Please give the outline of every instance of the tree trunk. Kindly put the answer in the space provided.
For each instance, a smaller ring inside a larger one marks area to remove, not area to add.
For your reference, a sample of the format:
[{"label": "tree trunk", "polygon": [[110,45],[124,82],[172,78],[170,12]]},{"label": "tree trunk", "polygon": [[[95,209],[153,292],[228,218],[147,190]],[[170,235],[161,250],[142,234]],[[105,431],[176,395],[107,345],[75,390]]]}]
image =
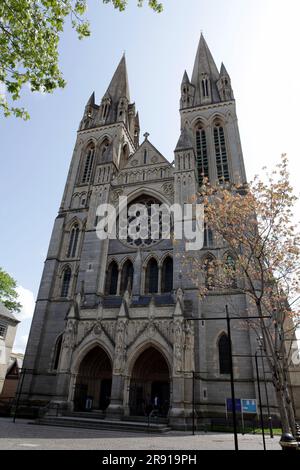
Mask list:
[{"label": "tree trunk", "polygon": [[295,417],[293,405],[290,395],[289,386],[289,385],[285,380],[284,385],[284,396],[287,412],[288,417],[289,421],[290,427],[294,436],[295,436],[296,431],[295,422]]},{"label": "tree trunk", "polygon": [[289,433],[291,432],[288,415],[287,412],[285,405],[285,401],[282,390],[276,387],[276,394],[278,405],[281,420],[282,432],[285,433]]}]

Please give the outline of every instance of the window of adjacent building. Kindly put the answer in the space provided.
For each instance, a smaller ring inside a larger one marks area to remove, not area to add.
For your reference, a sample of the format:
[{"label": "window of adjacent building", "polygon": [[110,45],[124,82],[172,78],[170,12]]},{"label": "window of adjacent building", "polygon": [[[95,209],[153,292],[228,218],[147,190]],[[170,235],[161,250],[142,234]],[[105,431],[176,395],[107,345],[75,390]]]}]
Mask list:
[{"label": "window of adjacent building", "polygon": [[63,273],[62,280],[61,293],[61,297],[68,297],[70,284],[71,278],[71,271],[70,267],[66,267]]},{"label": "window of adjacent building", "polygon": [[229,341],[228,337],[224,332],[220,338],[218,343],[219,355],[219,368],[220,374],[230,374],[230,354]]},{"label": "window of adjacent building", "polygon": [[78,224],[75,224],[72,228],[70,234],[69,244],[67,253],[67,257],[75,257],[76,255],[78,242],[79,236],[79,228]]},{"label": "window of adjacent building", "polygon": [[5,339],[7,331],[7,325],[6,323],[1,321],[0,324],[0,338]]},{"label": "window of adjacent building", "polygon": [[225,138],[225,134],[223,126],[219,123],[216,123],[214,127],[214,138],[216,158],[217,174],[218,179],[220,183],[228,182],[230,181],[228,161],[226,145]]},{"label": "window of adjacent building", "polygon": [[153,258],[151,258],[148,263],[146,268],[145,287],[145,293],[148,294],[153,293],[157,293],[158,291],[158,266],[157,261]]},{"label": "window of adjacent building", "polygon": [[196,131],[196,157],[197,163],[198,181],[200,185],[202,184],[204,179],[209,177],[209,166],[208,161],[207,142],[205,129],[201,126],[199,126]]},{"label": "window of adjacent building", "polygon": [[81,183],[87,183],[90,181],[94,158],[95,148],[93,144],[88,147],[85,157],[83,169],[81,179]]}]

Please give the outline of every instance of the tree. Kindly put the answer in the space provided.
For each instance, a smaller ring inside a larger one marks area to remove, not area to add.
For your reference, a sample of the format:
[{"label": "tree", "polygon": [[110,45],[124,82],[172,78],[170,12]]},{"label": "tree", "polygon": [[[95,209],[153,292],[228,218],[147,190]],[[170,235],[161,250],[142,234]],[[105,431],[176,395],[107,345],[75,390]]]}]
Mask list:
[{"label": "tree", "polygon": [[220,256],[216,259],[208,260],[209,266],[204,266],[200,258],[186,256],[194,268],[189,272],[209,272],[212,283],[208,286],[200,281],[198,276],[193,275],[193,281],[198,284],[201,295],[205,296],[208,290],[243,292],[246,296],[248,307],[248,316],[256,316],[259,320],[247,320],[240,312],[236,312],[256,334],[262,340],[262,344],[272,377],[278,403],[283,432],[295,431],[295,421],[290,390],[289,374],[293,371],[298,370],[293,348],[297,347],[295,331],[299,323],[299,311],[291,300],[299,295],[300,267],[299,259],[300,251],[300,237],[293,219],[293,208],[297,199],[289,182],[288,163],[287,157],[283,155],[281,161],[271,174],[262,179],[257,176],[249,185],[219,185],[214,187],[206,182],[200,191],[199,198],[204,204],[206,222],[214,234],[215,243],[220,249]]},{"label": "tree", "polygon": [[[0,111],[5,117],[12,115],[26,119],[30,118],[28,112],[23,108],[12,106],[8,100],[15,101],[19,99],[23,86],[28,85],[31,91],[37,91],[49,94],[58,88],[63,88],[66,84],[58,65],[58,50],[60,35],[64,29],[65,21],[69,17],[72,25],[81,39],[90,35],[89,24],[85,17],[87,6],[87,0],[1,0],[0,5]],[[117,9],[122,11],[126,8],[127,0],[102,0],[106,4],[110,3]],[[156,0],[148,0],[149,7],[158,12],[162,11],[162,5]],[[143,0],[137,0],[138,6],[143,6]]]},{"label": "tree", "polygon": [[0,302],[2,302],[8,310],[13,311],[19,312],[22,306],[17,300],[18,294],[16,291],[16,287],[17,285],[15,280],[6,272],[0,267]]}]

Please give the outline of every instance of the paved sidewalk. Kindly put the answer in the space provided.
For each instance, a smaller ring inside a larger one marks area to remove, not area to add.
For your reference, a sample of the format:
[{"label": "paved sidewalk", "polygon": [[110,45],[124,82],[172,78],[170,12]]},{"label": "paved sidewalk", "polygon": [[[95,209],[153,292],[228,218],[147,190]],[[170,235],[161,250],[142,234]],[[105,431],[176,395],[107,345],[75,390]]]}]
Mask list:
[{"label": "paved sidewalk", "polygon": [[[22,450],[26,449],[37,450],[108,450],[179,450],[234,450],[232,434],[216,433],[200,433],[194,436],[189,432],[181,432],[173,431],[164,435],[149,435],[145,433],[127,433],[116,431],[79,429],[36,425],[27,420],[18,419],[14,425],[11,418],[0,418],[0,450]],[[239,449],[244,450],[263,450],[262,435],[239,435]],[[280,450],[279,437],[272,439],[266,436],[267,450]]]}]

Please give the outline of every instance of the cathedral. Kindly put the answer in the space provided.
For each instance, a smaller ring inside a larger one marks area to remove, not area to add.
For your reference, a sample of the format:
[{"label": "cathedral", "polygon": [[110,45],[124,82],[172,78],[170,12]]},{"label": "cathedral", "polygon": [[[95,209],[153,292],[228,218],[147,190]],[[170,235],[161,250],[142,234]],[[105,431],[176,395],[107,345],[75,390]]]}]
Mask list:
[{"label": "cathedral", "polygon": [[[22,393],[27,400],[42,403],[56,403],[67,413],[99,412],[106,419],[123,420],[146,416],[154,407],[173,429],[185,429],[191,425],[194,403],[197,417],[207,419],[216,416],[225,416],[225,402],[231,395],[225,306],[241,316],[247,316],[247,297],[234,286],[228,291],[209,291],[205,298],[200,298],[197,286],[191,280],[184,259],[184,243],[174,243],[171,239],[131,238],[101,239],[97,236],[98,206],[107,203],[117,207],[120,196],[127,196],[129,206],[138,202],[149,207],[153,204],[184,205],[195,195],[205,176],[212,182],[247,183],[231,79],[224,65],[218,68],[202,34],[201,36],[191,77],[184,71],[180,92],[181,133],[174,141],[174,157],[162,155],[146,133],[140,141],[139,114],[131,101],[125,56],[121,60],[100,103],[96,104],[94,92],[89,98],[80,123],[61,204],[55,221],[42,277],[24,363],[26,370]],[[233,368],[236,398],[250,400],[259,399],[253,356],[257,349],[257,340],[251,331],[235,322],[232,326]],[[207,260],[231,255],[218,242],[210,228],[204,225],[204,246],[195,255]],[[267,389],[272,414],[276,414],[276,404],[271,381],[262,392],[263,406],[265,407]],[[199,275],[199,283],[206,283],[204,270]]]}]

